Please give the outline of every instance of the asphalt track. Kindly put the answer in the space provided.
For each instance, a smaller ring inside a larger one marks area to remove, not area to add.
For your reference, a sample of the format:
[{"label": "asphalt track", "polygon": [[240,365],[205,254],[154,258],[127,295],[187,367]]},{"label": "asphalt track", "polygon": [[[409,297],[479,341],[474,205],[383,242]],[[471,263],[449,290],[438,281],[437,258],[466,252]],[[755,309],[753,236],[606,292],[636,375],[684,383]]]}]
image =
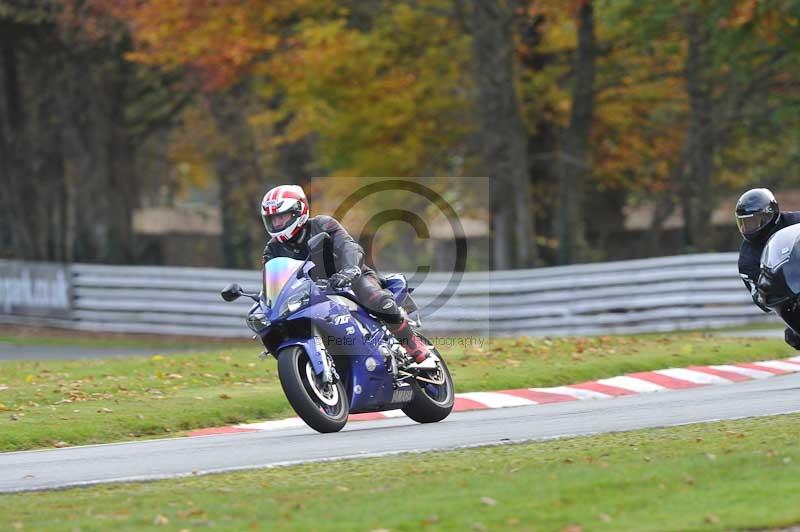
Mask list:
[{"label": "asphalt track", "polygon": [[423,452],[464,447],[530,441],[757,416],[800,412],[800,373],[734,384],[615,398],[458,413],[437,424],[419,425],[405,418],[350,423],[341,433],[322,435],[305,428],[297,428],[227,435],[148,441],[0,454],[0,492],[9,492],[83,486],[101,483],[159,479],[210,473],[270,467],[306,462],[385,455],[406,452]]}]

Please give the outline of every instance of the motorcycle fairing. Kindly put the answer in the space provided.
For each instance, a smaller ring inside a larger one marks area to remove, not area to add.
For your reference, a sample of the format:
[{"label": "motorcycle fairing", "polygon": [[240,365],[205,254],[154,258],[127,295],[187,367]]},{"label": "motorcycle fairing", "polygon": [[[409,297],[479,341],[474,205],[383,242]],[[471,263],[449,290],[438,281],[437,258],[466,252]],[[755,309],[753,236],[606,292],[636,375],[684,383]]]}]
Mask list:
[{"label": "motorcycle fairing", "polygon": [[800,246],[798,242],[800,238],[800,224],[781,229],[772,236],[762,252],[761,263],[762,269],[766,269],[775,275],[781,269],[787,286],[795,296],[800,294]]},{"label": "motorcycle fairing", "polygon": [[785,305],[776,311],[777,313],[784,323],[790,327],[795,333],[800,334],[800,310],[796,308],[793,304]]},{"label": "motorcycle fairing", "polygon": [[[311,321],[328,353],[334,358],[338,373],[345,381],[345,387],[348,391],[351,412],[371,411],[391,402],[393,391],[393,385],[391,373],[385,365],[385,361],[379,347],[384,335],[378,323],[362,308],[352,312],[345,305],[335,302],[320,294],[312,295],[310,300],[318,302],[311,304],[284,318],[288,321],[305,319]],[[293,345],[301,346],[307,351],[315,373],[321,376],[326,369],[324,355],[313,338],[296,338],[282,342],[278,349]],[[374,368],[369,372],[368,367]]]}]

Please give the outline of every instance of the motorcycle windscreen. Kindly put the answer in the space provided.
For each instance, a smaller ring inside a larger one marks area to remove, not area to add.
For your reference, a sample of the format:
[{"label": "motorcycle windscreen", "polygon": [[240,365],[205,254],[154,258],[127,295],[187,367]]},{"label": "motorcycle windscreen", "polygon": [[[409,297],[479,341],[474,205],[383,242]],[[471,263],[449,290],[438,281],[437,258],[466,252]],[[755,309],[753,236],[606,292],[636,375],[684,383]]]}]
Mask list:
[{"label": "motorcycle windscreen", "polygon": [[800,293],[800,246],[798,242],[800,238],[800,223],[780,230],[770,238],[762,253],[761,262],[762,268],[766,268],[774,273],[779,269],[783,269],[783,275],[790,290],[795,295]]},{"label": "motorcycle windscreen", "polygon": [[278,296],[286,284],[291,280],[295,278],[298,270],[304,262],[286,257],[279,257],[269,260],[264,267],[264,291],[267,303],[272,308]]}]

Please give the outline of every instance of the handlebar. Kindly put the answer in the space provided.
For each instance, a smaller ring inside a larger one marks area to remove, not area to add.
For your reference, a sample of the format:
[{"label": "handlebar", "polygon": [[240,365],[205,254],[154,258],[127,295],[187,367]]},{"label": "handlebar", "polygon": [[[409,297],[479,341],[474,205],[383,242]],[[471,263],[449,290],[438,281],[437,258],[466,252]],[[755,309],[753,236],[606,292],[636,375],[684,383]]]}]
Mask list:
[{"label": "handlebar", "polygon": [[348,286],[338,289],[331,286],[328,279],[318,279],[314,281],[317,287],[325,293],[335,295],[339,293],[345,292],[349,290],[351,286],[349,283]]}]

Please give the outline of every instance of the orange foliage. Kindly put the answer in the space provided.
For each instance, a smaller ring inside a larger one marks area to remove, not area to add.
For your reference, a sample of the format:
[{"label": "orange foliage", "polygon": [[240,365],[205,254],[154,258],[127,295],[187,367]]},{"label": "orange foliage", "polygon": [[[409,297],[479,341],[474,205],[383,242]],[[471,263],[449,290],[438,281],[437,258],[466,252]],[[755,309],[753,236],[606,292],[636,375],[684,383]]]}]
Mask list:
[{"label": "orange foliage", "polygon": [[208,0],[92,0],[97,8],[128,22],[132,29],[136,50],[128,55],[130,59],[139,62],[173,69],[188,67],[199,75],[203,87],[210,90],[221,90],[230,86],[248,73],[258,58],[291,44],[290,36],[285,33],[287,22],[325,10],[328,3],[315,0],[228,0],[222,2]]}]

